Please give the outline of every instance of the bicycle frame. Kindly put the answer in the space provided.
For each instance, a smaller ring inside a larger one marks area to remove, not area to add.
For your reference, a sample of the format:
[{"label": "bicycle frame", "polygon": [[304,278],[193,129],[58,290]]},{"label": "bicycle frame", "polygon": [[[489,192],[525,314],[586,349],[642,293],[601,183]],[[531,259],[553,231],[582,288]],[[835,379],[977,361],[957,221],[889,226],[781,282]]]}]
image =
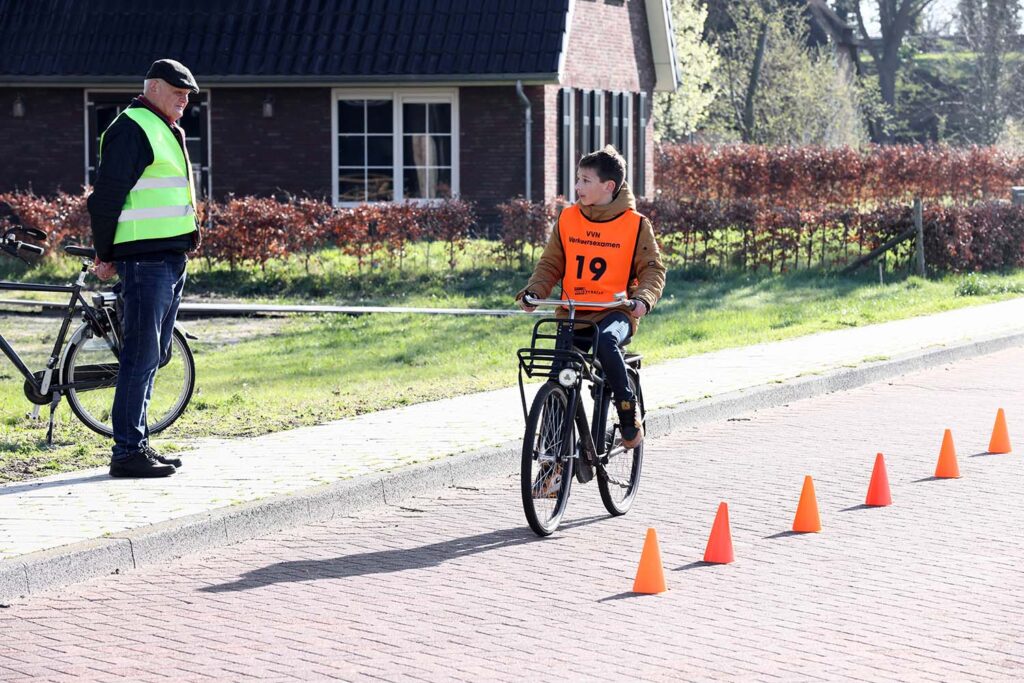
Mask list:
[{"label": "bicycle frame", "polygon": [[0,349],[23,376],[37,394],[44,396],[54,393],[62,393],[71,388],[82,388],[82,382],[69,385],[53,382],[53,372],[58,368],[68,331],[76,311],[80,308],[88,321],[97,329],[102,329],[102,324],[95,311],[82,296],[86,266],[83,266],[83,270],[76,282],[70,285],[53,285],[0,281],[0,290],[13,291],[45,292],[70,294],[69,302],[65,310],[60,329],[45,368],[41,373],[33,373],[2,334],[0,334]]},{"label": "bicycle frame", "polygon": [[[576,303],[567,300],[568,318],[543,318],[534,325],[530,347],[518,349],[519,367],[518,381],[525,420],[528,414],[523,375],[531,378],[537,375],[545,376],[547,380],[561,383],[568,393],[568,407],[574,413],[565,423],[565,440],[569,439],[574,421],[579,434],[582,448],[588,464],[601,468],[606,446],[605,431],[608,414],[608,388],[603,374],[595,369],[593,353],[598,341],[598,328],[593,322],[575,320]],[[633,375],[637,390],[637,400],[643,411],[644,401],[638,373],[642,357],[638,354],[629,354],[626,358],[628,372]],[[588,420],[582,399],[582,385],[584,380],[591,382],[591,395],[594,400],[593,421]],[[574,346],[573,342],[579,335],[578,327],[591,327],[590,351],[585,354]],[[571,383],[563,382],[561,372],[567,369],[573,371],[574,376]],[[554,341],[554,348],[538,348],[537,343],[545,340]],[[556,325],[555,334],[544,334],[543,327]]]}]

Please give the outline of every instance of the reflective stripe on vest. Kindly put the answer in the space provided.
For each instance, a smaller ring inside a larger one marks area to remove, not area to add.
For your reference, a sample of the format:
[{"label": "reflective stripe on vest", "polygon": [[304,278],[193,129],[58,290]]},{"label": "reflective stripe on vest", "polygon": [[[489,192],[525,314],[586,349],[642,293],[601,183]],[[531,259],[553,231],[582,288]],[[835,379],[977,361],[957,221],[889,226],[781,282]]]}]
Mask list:
[{"label": "reflective stripe on vest", "polygon": [[[643,216],[631,209],[606,222],[589,221],[582,213],[578,205],[574,204],[561,212],[558,221],[559,234],[565,255],[565,270],[562,283],[562,298],[583,301],[600,302],[613,301],[617,294],[626,292],[630,283],[635,249]],[[581,306],[578,310],[598,310]]]},{"label": "reflective stripe on vest", "polygon": [[[145,107],[133,107],[124,110],[120,115],[130,118],[142,128],[152,149],[154,158],[127,196],[115,231],[114,244],[143,240],[165,238],[188,234],[196,230],[195,211],[195,195],[190,163],[187,154],[166,122]],[[102,154],[103,140],[101,136],[100,149]]]}]

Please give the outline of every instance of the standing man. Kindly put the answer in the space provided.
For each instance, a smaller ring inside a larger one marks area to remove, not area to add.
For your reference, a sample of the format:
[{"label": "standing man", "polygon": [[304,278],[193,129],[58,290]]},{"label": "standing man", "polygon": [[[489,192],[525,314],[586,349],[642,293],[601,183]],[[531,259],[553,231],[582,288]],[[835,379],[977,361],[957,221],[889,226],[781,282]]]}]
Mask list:
[{"label": "standing man", "polygon": [[87,202],[96,254],[95,274],[103,281],[118,273],[123,301],[123,343],[119,358],[120,365],[112,410],[113,445],[110,472],[111,477],[163,477],[174,473],[182,461],[158,455],[148,444],[147,410],[158,365],[170,353],[173,330],[185,280],[186,253],[199,245],[199,233],[193,177],[182,128],[176,124],[187,108],[189,95],[200,92],[191,72],[176,60],[162,59],[153,63],[145,78],[143,94],[122,111],[101,136],[96,184]]}]

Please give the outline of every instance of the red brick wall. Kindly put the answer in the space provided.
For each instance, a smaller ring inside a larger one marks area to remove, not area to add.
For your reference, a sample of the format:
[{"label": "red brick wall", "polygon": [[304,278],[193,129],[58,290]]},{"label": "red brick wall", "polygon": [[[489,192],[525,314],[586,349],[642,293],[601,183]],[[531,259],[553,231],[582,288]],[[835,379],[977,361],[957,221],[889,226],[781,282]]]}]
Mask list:
[{"label": "red brick wall", "polygon": [[565,67],[565,86],[579,88],[638,92],[642,90],[649,91],[654,88],[655,75],[644,0],[576,0]]},{"label": "red brick wall", "polygon": [[[82,88],[0,88],[0,160],[0,191],[30,188],[40,194],[51,194],[59,189],[73,193],[80,192],[85,181],[84,136],[84,98]],[[24,118],[14,118],[12,112],[14,100],[20,92],[26,111]]]},{"label": "red brick wall", "polygon": [[[525,110],[514,86],[459,87],[460,149],[460,186],[462,198],[476,202],[481,222],[489,227],[498,221],[495,205],[512,198],[525,195]],[[546,171],[553,156],[553,137],[551,151],[546,150],[546,101],[548,88],[544,86],[524,86],[524,92],[531,103],[532,140],[531,149],[531,191],[533,199],[538,200],[546,196]]]},{"label": "red brick wall", "polygon": [[[651,101],[656,78],[644,0],[576,0],[568,47],[563,86],[589,90],[646,92]],[[646,135],[646,192],[649,196],[656,186],[653,171],[653,125],[649,120]],[[611,102],[605,101],[605,140],[610,134]],[[639,125],[639,112],[634,105],[633,117],[634,125]]]},{"label": "red brick wall", "polygon": [[[213,88],[211,98],[212,181],[214,196],[221,198],[228,193],[263,195],[274,195],[284,192],[330,200],[332,194],[331,97],[329,88]],[[263,100],[269,93],[273,98],[274,117],[262,118]]]}]

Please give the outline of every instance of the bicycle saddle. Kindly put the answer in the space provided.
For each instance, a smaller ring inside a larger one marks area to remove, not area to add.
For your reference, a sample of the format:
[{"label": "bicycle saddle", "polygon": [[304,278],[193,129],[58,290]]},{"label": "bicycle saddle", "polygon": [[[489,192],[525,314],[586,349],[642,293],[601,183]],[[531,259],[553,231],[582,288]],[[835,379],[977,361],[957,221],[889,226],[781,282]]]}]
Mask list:
[{"label": "bicycle saddle", "polygon": [[76,245],[65,245],[63,248],[66,253],[70,255],[91,258],[95,258],[96,254],[95,249]]}]

